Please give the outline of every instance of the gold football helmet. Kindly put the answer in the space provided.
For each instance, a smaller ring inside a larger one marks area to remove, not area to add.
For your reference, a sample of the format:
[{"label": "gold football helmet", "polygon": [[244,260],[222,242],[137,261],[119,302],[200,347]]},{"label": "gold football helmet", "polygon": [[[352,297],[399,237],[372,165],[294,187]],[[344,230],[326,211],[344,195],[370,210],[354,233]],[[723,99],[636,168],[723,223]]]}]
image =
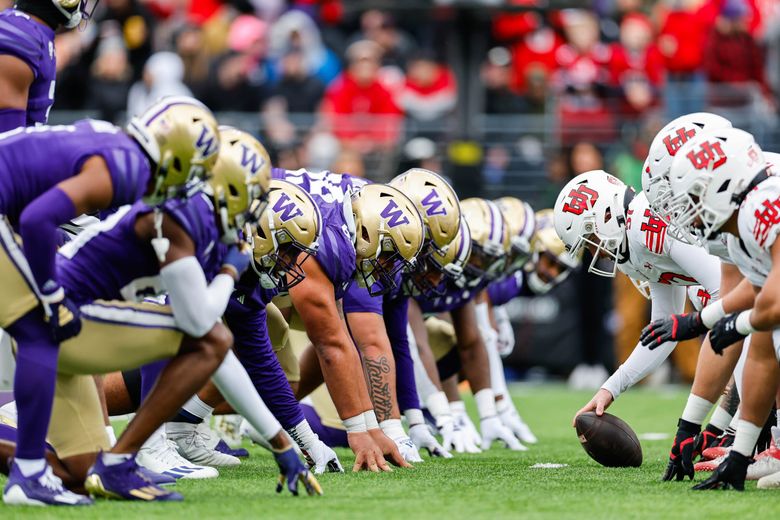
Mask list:
[{"label": "gold football helmet", "polygon": [[461,206],[463,217],[468,223],[472,240],[472,252],[464,273],[472,284],[484,279],[495,279],[503,272],[506,260],[506,251],[509,245],[509,232],[504,219],[497,205],[491,201],[479,198],[470,198],[462,201]]},{"label": "gold football helmet", "polygon": [[220,146],[218,126],[215,118],[207,107],[192,97],[164,97],[139,116],[131,118],[126,128],[127,133],[140,145],[152,162],[154,184],[153,191],[143,199],[150,204],[159,204],[162,200],[178,195],[189,182],[196,179],[204,180],[216,162]]},{"label": "gold football helmet", "polygon": [[66,28],[71,29],[77,27],[83,22],[87,22],[91,17],[97,4],[98,0],[94,0],[90,9],[88,0],[51,0],[53,5],[62,15],[66,20],[62,25]]},{"label": "gold football helmet", "polygon": [[572,257],[566,249],[565,245],[558,235],[554,226],[552,209],[546,209],[535,213],[536,225],[536,230],[531,241],[532,260],[525,265],[528,272],[528,286],[537,294],[544,294],[567,278],[571,271],[579,266],[579,257]]},{"label": "gold football helmet", "polygon": [[357,265],[359,274],[358,283],[366,287],[372,296],[386,293],[396,287],[395,276],[402,270],[410,270],[414,265],[417,255],[421,252],[424,236],[424,227],[422,218],[413,202],[396,188],[383,184],[367,184],[354,193],[351,199],[356,235],[355,244]]},{"label": "gold football helmet", "polygon": [[212,191],[216,209],[223,233],[223,240],[228,243],[238,242],[238,230],[243,230],[246,224],[254,225],[259,219],[266,207],[271,175],[270,158],[262,144],[250,134],[231,127],[219,126],[220,148],[217,161],[211,171],[213,176],[207,181]]},{"label": "gold football helmet", "polygon": [[472,241],[470,229],[465,219],[461,219],[458,232],[445,253],[441,253],[437,251],[433,252],[430,258],[446,276],[454,281],[461,279],[465,268],[468,263],[472,250]]},{"label": "gold football helmet", "polygon": [[532,256],[531,241],[536,227],[534,211],[529,204],[517,198],[506,196],[494,201],[501,211],[509,230],[510,242],[510,247],[507,253],[506,271],[510,273],[520,270]]},{"label": "gold football helmet", "polygon": [[253,268],[258,275],[262,286],[267,289],[276,288],[285,292],[301,281],[305,276],[301,266],[308,256],[316,254],[322,230],[322,218],[318,207],[310,195],[300,187],[287,181],[273,178],[270,183],[267,208],[258,221],[253,239]]}]

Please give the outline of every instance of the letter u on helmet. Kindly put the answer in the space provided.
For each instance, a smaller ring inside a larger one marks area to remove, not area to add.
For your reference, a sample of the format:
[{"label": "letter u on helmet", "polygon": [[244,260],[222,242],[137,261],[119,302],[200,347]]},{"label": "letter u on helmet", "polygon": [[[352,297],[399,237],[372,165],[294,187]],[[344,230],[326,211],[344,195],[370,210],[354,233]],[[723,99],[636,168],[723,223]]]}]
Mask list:
[{"label": "letter u on helmet", "polygon": [[267,289],[276,288],[285,292],[303,280],[305,276],[301,266],[308,256],[316,254],[322,230],[322,218],[318,207],[310,195],[300,187],[287,181],[273,178],[270,183],[267,208],[258,221],[253,239],[253,268],[258,275],[262,286]]},{"label": "letter u on helmet", "polygon": [[714,114],[703,112],[699,112],[681,116],[673,120],[660,130],[651,143],[647,158],[642,168],[641,180],[643,190],[652,209],[660,215],[667,217],[670,210],[669,206],[671,195],[669,180],[669,173],[673,158],[682,147],[697,134],[703,131],[732,127],[731,122],[727,119]]},{"label": "letter u on helmet", "polygon": [[152,193],[144,198],[147,203],[156,204],[168,198],[180,195],[186,185],[192,181],[205,180],[208,173],[216,162],[220,146],[220,140],[217,122],[210,110],[194,98],[186,97],[164,97],[139,116],[131,118],[126,129],[127,133],[138,142],[153,163],[153,177],[154,187]]},{"label": "letter u on helmet", "polygon": [[[614,277],[616,273],[619,250],[625,239],[625,199],[628,188],[622,181],[602,170],[592,170],[578,175],[563,187],[556,201],[554,208],[554,226],[557,233],[574,259],[578,258],[586,247],[591,247],[593,255],[588,271],[601,276]],[[600,257],[611,260],[609,269],[601,269],[598,265]]]},{"label": "letter u on helmet", "polygon": [[505,270],[510,273],[521,269],[532,256],[531,240],[534,235],[536,227],[535,215],[531,205],[517,198],[506,196],[494,201],[501,211],[509,231],[510,246]]},{"label": "letter u on helmet", "polygon": [[461,201],[462,219],[467,220],[472,240],[472,252],[464,273],[471,283],[477,283],[484,278],[495,279],[503,272],[506,260],[506,253],[509,246],[509,230],[501,211],[497,205],[491,201],[479,198],[471,198]]},{"label": "letter u on helmet", "polygon": [[236,243],[239,238],[239,233],[247,224],[254,227],[266,207],[271,177],[270,159],[266,150],[260,142],[248,133],[231,127],[219,126],[220,148],[217,161],[211,170],[212,176],[208,179],[223,233],[223,240],[228,243]]},{"label": "letter u on helmet", "polygon": [[763,152],[750,133],[734,128],[724,128],[698,134],[681,148],[673,160],[669,175],[672,194],[669,232],[675,237],[690,243],[701,244],[713,236],[740,205],[753,180],[768,168]]},{"label": "letter u on helmet", "polygon": [[358,282],[366,287],[371,295],[381,295],[396,287],[396,275],[403,270],[411,270],[422,249],[424,237],[424,229],[423,220],[414,203],[405,195],[394,187],[383,184],[367,184],[354,193],[351,199],[352,211],[355,223],[355,244],[358,273]]}]

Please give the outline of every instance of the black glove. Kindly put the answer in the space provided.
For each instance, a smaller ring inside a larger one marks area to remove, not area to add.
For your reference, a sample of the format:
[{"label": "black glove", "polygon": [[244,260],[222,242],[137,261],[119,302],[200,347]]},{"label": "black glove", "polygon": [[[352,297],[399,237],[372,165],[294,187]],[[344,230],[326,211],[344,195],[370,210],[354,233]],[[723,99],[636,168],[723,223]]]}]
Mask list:
[{"label": "black glove", "polygon": [[705,333],[707,329],[702,322],[699,311],[693,313],[673,315],[672,316],[654,321],[644,328],[640,336],[640,341],[642,345],[652,350],[664,343],[670,341],[680,341],[695,338]]},{"label": "black glove", "polygon": [[696,437],[694,448],[694,453],[702,454],[705,449],[717,445],[719,441],[719,437],[723,434],[724,431],[710,424],[708,424]]},{"label": "black glove", "polygon": [[728,347],[742,340],[747,336],[738,332],[736,328],[736,322],[739,313],[731,313],[719,320],[713,327],[710,333],[710,342],[713,350],[719,355],[723,355],[723,351]]},{"label": "black glove", "polygon": [[687,475],[692,481],[694,476],[694,467],[693,460],[696,456],[694,448],[695,446],[695,437],[700,433],[700,426],[680,418],[678,422],[678,428],[673,445],[670,452],[669,462],[662,478],[663,481],[669,481],[674,479],[681,482]]},{"label": "black glove", "polygon": [[753,462],[752,458],[732,450],[727,457],[717,468],[710,478],[692,488],[695,490],[726,489],[735,489],[739,491],[744,491],[744,486],[746,475],[748,465]]}]

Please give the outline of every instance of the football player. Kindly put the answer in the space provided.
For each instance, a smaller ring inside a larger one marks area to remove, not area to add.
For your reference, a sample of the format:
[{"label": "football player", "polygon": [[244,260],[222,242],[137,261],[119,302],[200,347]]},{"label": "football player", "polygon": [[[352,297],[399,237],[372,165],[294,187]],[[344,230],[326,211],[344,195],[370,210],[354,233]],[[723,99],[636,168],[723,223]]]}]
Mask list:
[{"label": "football player", "polygon": [[[317,255],[301,266],[306,277],[289,291],[291,303],[303,324],[321,366],[321,374],[332,393],[334,403],[347,431],[349,444],[356,456],[353,472],[364,468],[371,471],[390,470],[382,454],[387,454],[396,465],[407,466],[395,445],[380,429],[363,379],[353,377],[361,371],[360,359],[344,323],[341,301],[352,280],[370,287],[377,281],[392,284],[393,272],[411,265],[421,245],[423,233],[422,220],[413,203],[397,189],[381,184],[361,185],[365,182],[346,175],[274,169],[273,175],[297,184],[306,190],[318,204],[323,218],[323,233]],[[320,383],[320,370],[308,375],[302,371],[298,396],[306,395]]]},{"label": "football player", "polygon": [[[680,241],[667,234],[668,223],[651,210],[643,193],[636,194],[618,179],[600,169],[578,175],[565,186],[558,197],[554,210],[554,223],[557,232],[572,254],[578,254],[587,248],[593,256],[587,271],[601,276],[614,277],[618,270],[635,280],[648,283],[652,319],[658,319],[671,313],[682,313],[687,287],[701,285],[712,299],[717,300],[720,283],[720,268],[718,259],[700,248]],[[652,351],[638,344],[629,357],[602,386],[595,395],[576,415],[593,410],[599,415],[623,392],[654,371],[670,354],[676,345],[675,340],[667,340]]]},{"label": "football player", "polygon": [[[726,128],[699,134],[685,145],[672,163],[670,182],[675,201],[671,213],[674,224],[692,243],[702,244],[706,241],[725,236],[729,255],[745,277],[745,281],[725,297],[721,311],[725,315],[712,326],[709,337],[714,351],[720,353],[750,335],[751,339],[744,368],[740,414],[733,446],[728,456],[711,477],[693,489],[744,488],[744,481],[759,434],[773,403],[780,379],[778,342],[773,332],[780,324],[776,286],[780,279],[775,265],[780,255],[775,239],[780,230],[777,226],[778,205],[780,200],[780,181],[769,174],[764,154],[751,135],[741,130]],[[730,302],[743,289],[753,289],[757,292],[752,310],[734,312]],[[771,486],[773,476],[759,480],[759,487]]]},{"label": "football player", "polygon": [[0,325],[16,340],[18,347],[14,391],[19,412],[20,439],[12,477],[7,484],[4,499],[7,503],[86,503],[85,499],[64,495],[59,484],[47,485],[50,473],[43,458],[44,441],[54,393],[58,343],[78,333],[80,328],[79,311],[58,281],[53,265],[58,239],[58,226],[80,214],[118,207],[141,198],[156,203],[180,192],[184,184],[215,163],[219,145],[216,122],[207,108],[191,98],[169,98],[157,104],[140,119],[131,121],[125,132],[106,122],[84,120],[73,125],[19,129],[1,135],[0,150],[3,167],[14,174],[3,175],[0,187],[3,219],[0,225],[6,260],[2,279],[8,289],[0,315]]}]

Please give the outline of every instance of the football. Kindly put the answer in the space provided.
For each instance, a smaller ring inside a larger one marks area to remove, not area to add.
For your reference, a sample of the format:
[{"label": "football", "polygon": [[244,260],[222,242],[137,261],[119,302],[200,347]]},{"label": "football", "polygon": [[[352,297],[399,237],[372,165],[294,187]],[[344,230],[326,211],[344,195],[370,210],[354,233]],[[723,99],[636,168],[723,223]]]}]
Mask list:
[{"label": "football", "polygon": [[578,416],[576,420],[576,431],[581,444],[588,455],[603,466],[610,467],[639,467],[642,462],[642,451],[640,443],[635,433],[626,422],[615,416],[605,412],[602,416],[598,416],[593,412],[588,412]]}]

